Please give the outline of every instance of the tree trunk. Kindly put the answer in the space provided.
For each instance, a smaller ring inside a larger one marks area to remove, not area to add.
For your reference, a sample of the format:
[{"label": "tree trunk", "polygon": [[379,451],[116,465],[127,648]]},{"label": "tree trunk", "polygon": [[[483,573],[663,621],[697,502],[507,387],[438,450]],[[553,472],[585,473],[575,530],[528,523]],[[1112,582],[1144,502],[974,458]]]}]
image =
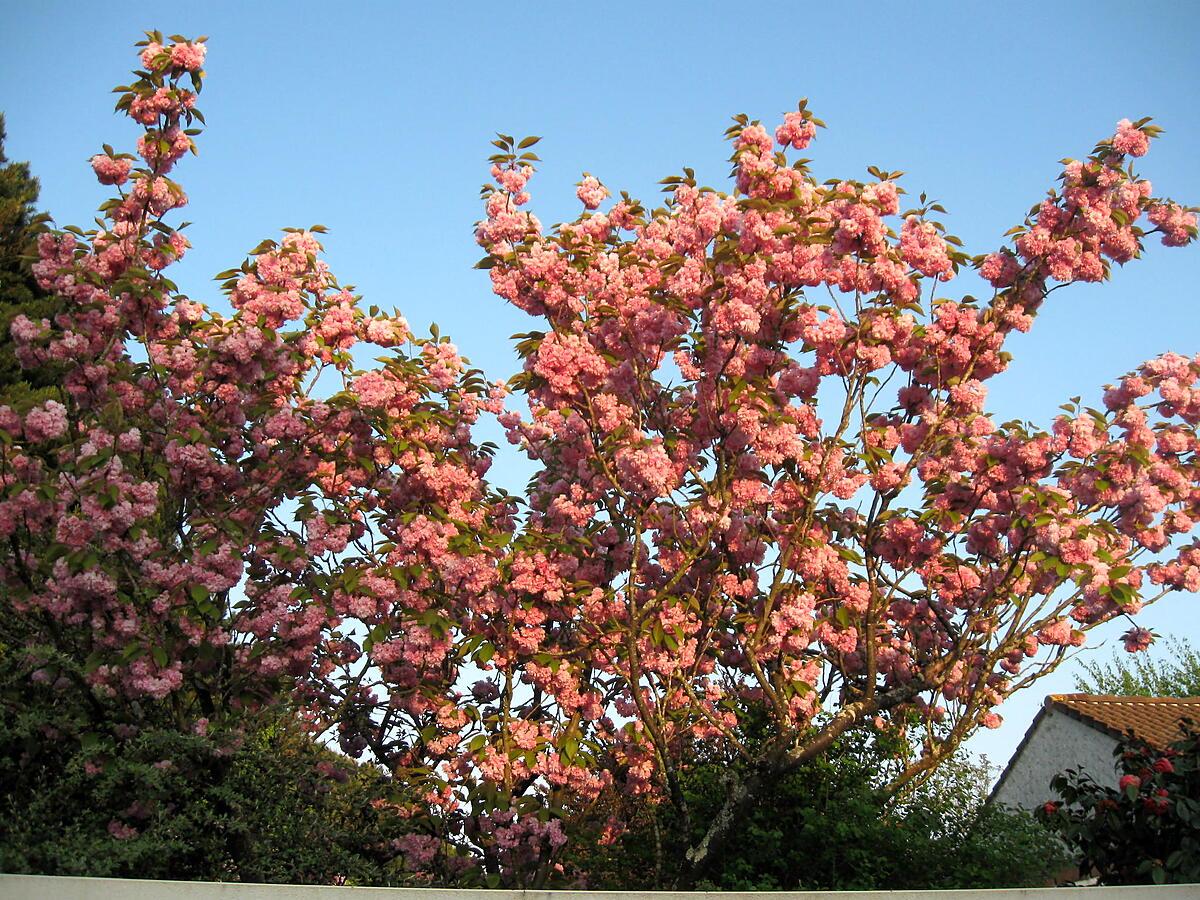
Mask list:
[{"label": "tree trunk", "polygon": [[685,855],[685,865],[678,878],[678,888],[691,889],[721,852],[752,803],[756,800],[768,779],[756,772],[744,778],[731,769],[725,779],[727,786],[726,799],[704,836],[698,844],[688,849]]}]

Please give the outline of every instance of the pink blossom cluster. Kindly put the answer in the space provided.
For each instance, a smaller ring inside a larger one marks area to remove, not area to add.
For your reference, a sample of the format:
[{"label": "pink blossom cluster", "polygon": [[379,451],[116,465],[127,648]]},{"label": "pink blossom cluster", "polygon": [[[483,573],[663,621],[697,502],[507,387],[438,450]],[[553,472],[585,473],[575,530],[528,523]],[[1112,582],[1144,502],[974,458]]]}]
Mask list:
[{"label": "pink blossom cluster", "polygon": [[816,135],[816,123],[802,110],[785,114],[783,123],[776,128],[775,135],[776,141],[780,144],[798,150],[806,149]]},{"label": "pink blossom cluster", "polygon": [[179,41],[164,46],[160,39],[147,42],[140,55],[141,64],[147,69],[156,72],[166,69],[171,69],[192,72],[197,72],[202,68],[208,48],[204,42]]},{"label": "pink blossom cluster", "polygon": [[578,198],[584,205],[586,209],[592,210],[597,209],[609,193],[594,176],[585,176],[578,186],[576,194]]},{"label": "pink blossom cluster", "polygon": [[1183,246],[1195,239],[1197,235],[1197,216],[1194,210],[1188,210],[1175,203],[1167,202],[1150,204],[1147,211],[1147,217],[1162,233],[1162,243],[1167,246]]},{"label": "pink blossom cluster", "polygon": [[127,158],[118,158],[105,154],[92,156],[91,164],[99,182],[105,185],[121,185],[127,181],[132,167],[132,161]]},{"label": "pink blossom cluster", "polygon": [[909,216],[905,220],[901,233],[901,253],[906,262],[922,275],[947,281],[953,275],[953,263],[949,256],[947,245],[931,222],[921,222],[916,216]]}]

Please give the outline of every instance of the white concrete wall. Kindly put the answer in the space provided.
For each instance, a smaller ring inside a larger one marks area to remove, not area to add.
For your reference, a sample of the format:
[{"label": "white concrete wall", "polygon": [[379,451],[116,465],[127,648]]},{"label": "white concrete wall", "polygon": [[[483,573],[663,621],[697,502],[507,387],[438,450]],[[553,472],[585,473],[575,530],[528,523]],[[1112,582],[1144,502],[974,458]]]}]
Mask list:
[{"label": "white concrete wall", "polygon": [[690,900],[828,900],[841,897],[845,900],[1141,900],[1200,900],[1200,885],[980,890],[956,891],[908,891],[733,893],[537,891],[506,891],[254,885],[250,884],[151,881],[0,875],[0,900],[353,900],[354,896],[369,900],[520,900]]},{"label": "white concrete wall", "polygon": [[1084,768],[1098,783],[1116,787],[1117,779],[1113,749],[1118,742],[1107,734],[1053,707],[1045,710],[1035,729],[1010,765],[1009,771],[993,796],[992,801],[1028,810],[1035,809],[1054,797],[1048,783],[1054,775],[1068,768]]}]

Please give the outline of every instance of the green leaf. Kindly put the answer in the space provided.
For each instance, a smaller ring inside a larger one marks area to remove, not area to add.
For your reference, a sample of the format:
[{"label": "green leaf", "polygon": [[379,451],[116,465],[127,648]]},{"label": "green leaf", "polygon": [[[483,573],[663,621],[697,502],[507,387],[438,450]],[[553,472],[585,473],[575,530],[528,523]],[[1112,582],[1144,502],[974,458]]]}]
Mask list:
[{"label": "green leaf", "polygon": [[578,753],[579,747],[579,740],[572,736],[565,739],[562,745],[563,756],[568,763],[573,763]]}]

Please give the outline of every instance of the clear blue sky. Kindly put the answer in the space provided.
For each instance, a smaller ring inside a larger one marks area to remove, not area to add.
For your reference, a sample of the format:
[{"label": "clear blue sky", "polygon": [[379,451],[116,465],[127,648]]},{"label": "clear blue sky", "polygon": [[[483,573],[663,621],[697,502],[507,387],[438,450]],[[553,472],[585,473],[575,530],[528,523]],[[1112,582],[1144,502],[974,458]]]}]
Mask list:
[{"label": "clear blue sky", "polygon": [[[1082,156],[1123,117],[1153,116],[1167,131],[1140,166],[1161,194],[1200,204],[1200,107],[1196,94],[1200,4],[1162,2],[957,3],[609,3],[605,4],[197,3],[190,7],[9,1],[0,13],[0,108],[7,112],[9,158],[30,161],[42,184],[42,204],[61,224],[88,224],[104,194],[85,162],[105,142],[131,150],[135,128],[112,114],[109,87],[122,82],[135,60],[131,46],[146,28],[209,37],[208,78],[200,103],[210,126],[177,174],[189,192],[192,251],[177,271],[182,287],[199,300],[219,300],[212,277],[283,226],[327,225],[327,258],[342,281],[357,285],[369,303],[399,307],[417,329],[434,320],[491,377],[507,377],[516,367],[507,337],[530,326],[526,317],[491,296],[472,237],[493,132],[544,135],[532,206],[544,223],[570,217],[579,209],[571,187],[585,169],[615,189],[654,201],[658,180],[688,164],[708,184],[724,186],[728,167],[722,132],[735,112],[774,121],[804,95],[829,126],[809,150],[819,177],[863,177],[867,164],[903,171],[910,195],[926,191],[949,208],[945,221],[973,253],[991,250],[1053,182],[1063,156]],[[1045,425],[1071,395],[1097,402],[1100,386],[1160,351],[1200,352],[1200,248],[1170,251],[1156,246],[1107,285],[1057,292],[1030,334],[1015,340],[1013,369],[992,382],[990,407],[1002,419],[1022,417]],[[1005,705],[1006,725],[972,743],[995,760],[1006,760],[1041,702],[1043,689],[1070,690],[1069,670]],[[1145,625],[1200,642],[1198,597],[1175,595],[1142,617]],[[520,463],[506,461],[493,472],[513,490],[525,480]]]}]

